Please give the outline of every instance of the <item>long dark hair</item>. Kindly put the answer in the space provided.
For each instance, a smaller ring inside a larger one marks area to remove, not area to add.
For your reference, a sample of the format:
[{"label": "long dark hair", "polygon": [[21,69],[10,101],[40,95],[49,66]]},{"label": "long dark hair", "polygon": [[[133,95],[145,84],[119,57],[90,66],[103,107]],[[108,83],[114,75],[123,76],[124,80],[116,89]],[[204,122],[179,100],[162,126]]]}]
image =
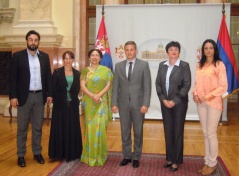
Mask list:
[{"label": "long dark hair", "polygon": [[220,57],[219,56],[219,51],[217,45],[215,41],[211,39],[208,39],[204,41],[202,45],[202,56],[199,62],[200,68],[201,68],[205,65],[206,61],[206,57],[204,52],[204,48],[206,43],[211,43],[213,45],[214,51],[213,61],[212,61],[215,67],[216,67],[216,63],[219,61],[221,61]]}]

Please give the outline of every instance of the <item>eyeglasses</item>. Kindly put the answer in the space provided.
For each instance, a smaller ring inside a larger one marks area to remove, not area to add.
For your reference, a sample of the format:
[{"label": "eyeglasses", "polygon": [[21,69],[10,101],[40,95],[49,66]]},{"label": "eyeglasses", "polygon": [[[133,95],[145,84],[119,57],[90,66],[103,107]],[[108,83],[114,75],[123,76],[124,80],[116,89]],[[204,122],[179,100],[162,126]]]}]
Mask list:
[{"label": "eyeglasses", "polygon": [[100,55],[98,54],[91,54],[90,57],[100,57]]}]

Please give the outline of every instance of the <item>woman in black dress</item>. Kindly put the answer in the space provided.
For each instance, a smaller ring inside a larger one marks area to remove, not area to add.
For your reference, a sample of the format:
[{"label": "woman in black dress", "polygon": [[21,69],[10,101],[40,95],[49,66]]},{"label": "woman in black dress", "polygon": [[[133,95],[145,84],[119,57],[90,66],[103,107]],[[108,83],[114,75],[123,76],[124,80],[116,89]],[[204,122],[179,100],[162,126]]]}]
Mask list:
[{"label": "woman in black dress", "polygon": [[80,89],[80,72],[72,67],[72,64],[74,59],[74,55],[71,51],[67,51],[63,53],[62,59],[63,57],[64,66],[55,70],[52,77],[53,83],[53,107],[51,125],[48,154],[51,161],[62,160],[70,161],[81,158],[82,150],[82,141],[80,125],[79,116],[79,101],[78,96]]}]

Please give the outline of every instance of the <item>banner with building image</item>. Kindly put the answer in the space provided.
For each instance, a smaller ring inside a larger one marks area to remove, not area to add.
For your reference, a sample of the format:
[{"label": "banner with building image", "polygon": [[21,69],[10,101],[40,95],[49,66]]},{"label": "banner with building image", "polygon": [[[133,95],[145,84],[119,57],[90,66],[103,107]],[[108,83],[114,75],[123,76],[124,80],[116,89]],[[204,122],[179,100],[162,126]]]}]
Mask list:
[{"label": "banner with building image", "polygon": [[[178,41],[181,45],[181,50],[180,59],[187,61],[190,65],[192,76],[192,88],[195,80],[195,68],[198,61],[198,56],[200,53],[201,46],[204,40],[210,38],[217,41],[220,25],[222,13],[222,4],[149,4],[147,5],[113,5],[105,6],[105,24],[107,28],[108,35],[113,63],[115,64],[125,59],[123,47],[126,41],[132,40],[136,42],[138,47],[138,53],[137,58],[142,59],[149,62],[152,80],[152,89],[151,104],[149,111],[146,115],[146,118],[153,119],[162,119],[160,104],[156,93],[155,82],[159,63],[168,58],[165,49],[166,44],[172,41]],[[189,106],[186,119],[189,120],[198,120],[198,116],[196,106],[192,99],[191,88],[189,95]],[[97,6],[96,11],[96,29],[98,29],[100,24],[102,6]],[[230,4],[225,4],[226,15],[230,17]],[[230,24],[230,18],[226,18],[227,24]],[[118,118],[118,113],[114,115]],[[230,30],[230,26],[228,26],[229,32]]]}]

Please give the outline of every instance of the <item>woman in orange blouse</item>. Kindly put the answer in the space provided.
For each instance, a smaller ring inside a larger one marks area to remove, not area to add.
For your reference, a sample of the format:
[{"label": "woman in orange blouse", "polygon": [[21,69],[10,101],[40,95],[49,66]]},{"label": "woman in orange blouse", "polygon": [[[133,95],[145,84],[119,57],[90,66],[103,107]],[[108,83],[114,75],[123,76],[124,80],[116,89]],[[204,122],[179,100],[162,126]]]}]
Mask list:
[{"label": "woman in orange blouse", "polygon": [[200,121],[204,135],[205,139],[205,154],[204,158],[205,162],[202,168],[197,171],[204,175],[208,175],[212,173],[216,170],[218,150],[217,127],[221,116],[223,104],[222,95],[226,92],[228,87],[227,82],[226,69],[223,63],[219,57],[219,52],[216,43],[212,39],[208,39],[203,42],[202,48],[202,55],[201,60],[197,64],[196,75],[196,79],[193,91],[193,99],[197,106]]}]

